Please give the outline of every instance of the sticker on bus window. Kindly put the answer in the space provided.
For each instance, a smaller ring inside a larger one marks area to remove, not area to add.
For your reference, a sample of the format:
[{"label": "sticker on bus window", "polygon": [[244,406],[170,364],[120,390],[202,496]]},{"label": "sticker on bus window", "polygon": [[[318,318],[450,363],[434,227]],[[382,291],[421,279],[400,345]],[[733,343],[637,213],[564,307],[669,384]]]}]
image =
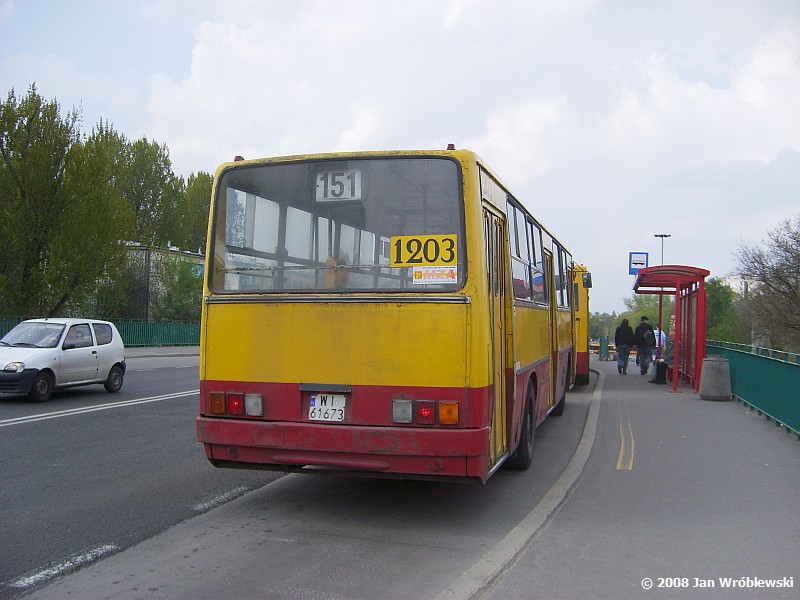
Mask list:
[{"label": "sticker on bus window", "polygon": [[457,270],[457,266],[446,266],[442,267],[436,266],[423,266],[421,267],[413,267],[412,272],[412,284],[417,285],[444,284],[453,284],[458,282]]},{"label": "sticker on bus window", "polygon": [[456,266],[458,261],[457,252],[457,235],[453,234],[439,235],[395,236],[390,239],[390,267],[443,266]]},{"label": "sticker on bus window", "polygon": [[336,202],[361,200],[362,196],[362,178],[360,169],[341,169],[343,170],[321,171],[316,174],[315,198],[317,202]]}]

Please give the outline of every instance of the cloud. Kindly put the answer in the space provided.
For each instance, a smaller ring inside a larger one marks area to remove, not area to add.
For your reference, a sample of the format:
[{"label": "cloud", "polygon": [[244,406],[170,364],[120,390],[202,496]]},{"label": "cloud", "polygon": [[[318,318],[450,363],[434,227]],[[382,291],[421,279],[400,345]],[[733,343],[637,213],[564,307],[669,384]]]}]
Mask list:
[{"label": "cloud", "polygon": [[792,108],[800,105],[800,31],[784,27],[774,32],[755,48],[749,60],[739,68],[731,67],[728,87],[716,89],[704,81],[690,82],[681,77],[677,68],[663,55],[654,55],[645,60],[637,62],[627,76],[639,77],[644,86],[624,82],[622,94],[604,129],[609,143],[609,149],[618,155],[630,156],[637,167],[663,169],[665,165],[685,164],[697,161],[770,160],[783,148],[800,148],[800,112]]},{"label": "cloud", "polygon": [[[785,0],[651,3],[586,0],[555,2],[548,0],[471,0],[376,2],[369,0],[229,0],[147,0],[99,14],[92,43],[80,43],[72,33],[83,24],[66,4],[49,26],[28,3],[0,2],[0,75],[20,92],[34,80],[43,96],[56,97],[66,108],[80,102],[90,124],[102,116],[130,138],[142,136],[167,145],[177,174],[209,170],[239,154],[252,157],[340,150],[464,147],[478,151],[521,201],[596,274],[591,297],[596,310],[616,309],[630,292],[628,251],[649,251],[660,260],[660,245],[652,233],[672,233],[665,245],[666,260],[711,268],[714,274],[730,272],[737,238],[756,242],[797,206],[800,165],[800,6]],[[119,22],[128,24],[124,43],[118,43]]]},{"label": "cloud", "polygon": [[557,132],[564,126],[566,118],[567,100],[562,97],[551,100],[535,98],[499,108],[487,116],[483,132],[480,137],[465,140],[465,144],[479,153],[491,157],[498,169],[502,166],[505,172],[511,174],[510,182],[525,182],[530,180],[531,175],[545,173],[550,170],[553,157],[553,143],[557,138]]}]

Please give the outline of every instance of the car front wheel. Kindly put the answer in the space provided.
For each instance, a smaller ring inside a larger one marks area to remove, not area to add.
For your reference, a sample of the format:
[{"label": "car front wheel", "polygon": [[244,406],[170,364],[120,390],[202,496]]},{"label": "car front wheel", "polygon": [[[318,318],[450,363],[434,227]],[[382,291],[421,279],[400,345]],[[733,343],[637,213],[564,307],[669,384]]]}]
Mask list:
[{"label": "car front wheel", "polygon": [[41,371],[36,376],[33,381],[29,394],[29,398],[34,402],[45,402],[51,397],[54,386],[53,378],[47,371]]},{"label": "car front wheel", "polygon": [[107,392],[114,393],[118,392],[122,388],[124,375],[122,369],[119,365],[114,365],[111,369],[104,385]]}]

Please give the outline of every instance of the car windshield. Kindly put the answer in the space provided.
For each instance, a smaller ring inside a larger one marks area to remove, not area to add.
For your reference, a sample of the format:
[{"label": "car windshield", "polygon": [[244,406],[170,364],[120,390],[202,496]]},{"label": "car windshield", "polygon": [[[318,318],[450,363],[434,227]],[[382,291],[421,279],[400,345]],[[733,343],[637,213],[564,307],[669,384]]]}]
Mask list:
[{"label": "car windshield", "polygon": [[19,324],[4,336],[0,341],[4,345],[22,347],[28,347],[51,348],[56,347],[64,329],[64,325],[56,323],[34,322],[24,322]]}]

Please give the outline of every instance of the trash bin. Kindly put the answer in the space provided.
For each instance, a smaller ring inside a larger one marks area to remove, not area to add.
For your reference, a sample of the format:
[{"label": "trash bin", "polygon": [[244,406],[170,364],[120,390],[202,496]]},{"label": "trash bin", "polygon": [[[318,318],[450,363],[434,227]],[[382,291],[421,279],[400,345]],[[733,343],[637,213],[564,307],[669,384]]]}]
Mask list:
[{"label": "trash bin", "polygon": [[599,356],[599,361],[610,361],[609,352],[609,347],[608,340],[605,336],[601,336],[599,340],[600,345]]},{"label": "trash bin", "polygon": [[727,358],[717,355],[710,355],[703,360],[702,370],[699,389],[699,395],[701,399],[715,401],[726,401],[731,399],[731,390],[729,362]]}]

